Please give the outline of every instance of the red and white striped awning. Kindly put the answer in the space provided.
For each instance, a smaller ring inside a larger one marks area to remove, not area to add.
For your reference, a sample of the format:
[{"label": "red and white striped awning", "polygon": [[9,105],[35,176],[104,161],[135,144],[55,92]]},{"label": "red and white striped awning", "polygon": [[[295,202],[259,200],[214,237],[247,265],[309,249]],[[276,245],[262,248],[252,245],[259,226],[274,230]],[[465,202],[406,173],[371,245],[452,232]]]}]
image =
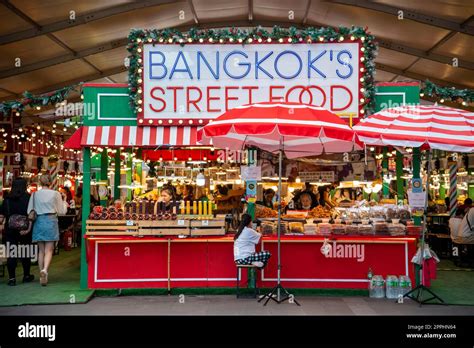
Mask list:
[{"label": "red and white striped awning", "polygon": [[439,106],[428,106],[416,105],[414,106],[404,106],[385,109],[362,120],[353,128],[361,141],[371,145],[385,145],[414,147],[427,146],[433,149],[448,151],[474,152],[474,113],[463,110]]},{"label": "red and white striped awning", "polygon": [[82,147],[93,146],[124,147],[146,147],[169,146],[188,146],[197,144],[197,127],[189,126],[171,126],[167,127],[139,126],[84,126],[82,130],[81,143]]}]

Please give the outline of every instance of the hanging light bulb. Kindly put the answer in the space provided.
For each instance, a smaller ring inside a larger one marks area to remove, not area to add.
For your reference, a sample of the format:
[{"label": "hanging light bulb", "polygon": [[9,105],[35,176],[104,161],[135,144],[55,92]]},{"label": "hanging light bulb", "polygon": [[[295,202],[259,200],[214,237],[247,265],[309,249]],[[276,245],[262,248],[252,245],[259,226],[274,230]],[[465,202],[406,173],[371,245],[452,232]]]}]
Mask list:
[{"label": "hanging light bulb", "polygon": [[297,184],[301,183],[301,179],[298,175],[295,179],[295,183],[299,183]]}]

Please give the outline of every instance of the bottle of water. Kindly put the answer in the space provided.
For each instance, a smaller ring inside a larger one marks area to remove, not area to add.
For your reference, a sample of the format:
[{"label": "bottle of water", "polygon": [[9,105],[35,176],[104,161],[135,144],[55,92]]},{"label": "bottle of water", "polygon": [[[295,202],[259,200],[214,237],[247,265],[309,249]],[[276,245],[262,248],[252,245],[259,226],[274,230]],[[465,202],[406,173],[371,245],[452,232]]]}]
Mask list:
[{"label": "bottle of water", "polygon": [[407,293],[412,290],[412,285],[410,277],[406,276],[400,276],[399,279],[399,295],[403,296]]},{"label": "bottle of water", "polygon": [[399,281],[397,276],[389,275],[386,279],[386,297],[390,299],[394,299],[398,298],[399,288]]},{"label": "bottle of water", "polygon": [[378,275],[374,275],[371,280],[370,282],[369,295],[371,298],[385,298],[384,280],[382,276]]}]

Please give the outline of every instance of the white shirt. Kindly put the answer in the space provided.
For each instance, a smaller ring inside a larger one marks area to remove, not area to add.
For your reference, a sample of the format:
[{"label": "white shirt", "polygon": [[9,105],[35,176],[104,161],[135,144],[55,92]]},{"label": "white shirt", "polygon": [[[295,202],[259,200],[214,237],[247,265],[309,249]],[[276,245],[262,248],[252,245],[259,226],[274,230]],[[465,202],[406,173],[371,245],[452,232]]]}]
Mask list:
[{"label": "white shirt", "polygon": [[28,208],[28,213],[30,213],[33,208],[33,198],[34,200],[34,209],[38,215],[47,214],[55,214],[62,215],[66,214],[67,210],[67,204],[62,198],[61,194],[57,191],[49,189],[43,189],[33,193],[30,197]]},{"label": "white shirt", "polygon": [[244,227],[242,232],[234,243],[234,260],[243,259],[250,256],[255,253],[255,246],[259,241],[261,236],[262,235],[250,228]]}]

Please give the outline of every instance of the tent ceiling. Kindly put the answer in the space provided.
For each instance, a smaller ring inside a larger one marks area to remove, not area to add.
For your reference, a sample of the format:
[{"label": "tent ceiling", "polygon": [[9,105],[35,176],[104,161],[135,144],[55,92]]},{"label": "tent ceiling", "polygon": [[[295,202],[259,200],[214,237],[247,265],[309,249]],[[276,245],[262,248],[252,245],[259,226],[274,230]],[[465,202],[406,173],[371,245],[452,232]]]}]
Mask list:
[{"label": "tent ceiling", "polygon": [[[123,62],[127,54],[126,48],[127,38],[130,28],[158,28],[175,27],[185,30],[192,26],[199,26],[204,28],[221,27],[237,24],[244,27],[259,25],[270,27],[275,24],[288,26],[292,25],[333,26],[366,26],[381,41],[377,60],[377,81],[423,80],[428,78],[440,84],[474,88],[474,2],[459,0],[400,0],[396,1],[382,0],[373,1],[355,0],[196,0],[179,1],[161,0],[137,1],[118,0],[54,1],[8,0],[0,4],[0,99],[4,100],[16,98],[25,90],[41,93],[82,81],[127,82],[127,74]],[[455,56],[459,61],[459,67],[455,68],[449,64]],[[397,16],[398,9],[403,9],[405,19],[399,20]],[[15,58],[21,58],[22,67],[14,67]],[[70,11],[75,11],[76,21],[69,21]],[[180,11],[184,11],[184,18],[179,19]]]}]

